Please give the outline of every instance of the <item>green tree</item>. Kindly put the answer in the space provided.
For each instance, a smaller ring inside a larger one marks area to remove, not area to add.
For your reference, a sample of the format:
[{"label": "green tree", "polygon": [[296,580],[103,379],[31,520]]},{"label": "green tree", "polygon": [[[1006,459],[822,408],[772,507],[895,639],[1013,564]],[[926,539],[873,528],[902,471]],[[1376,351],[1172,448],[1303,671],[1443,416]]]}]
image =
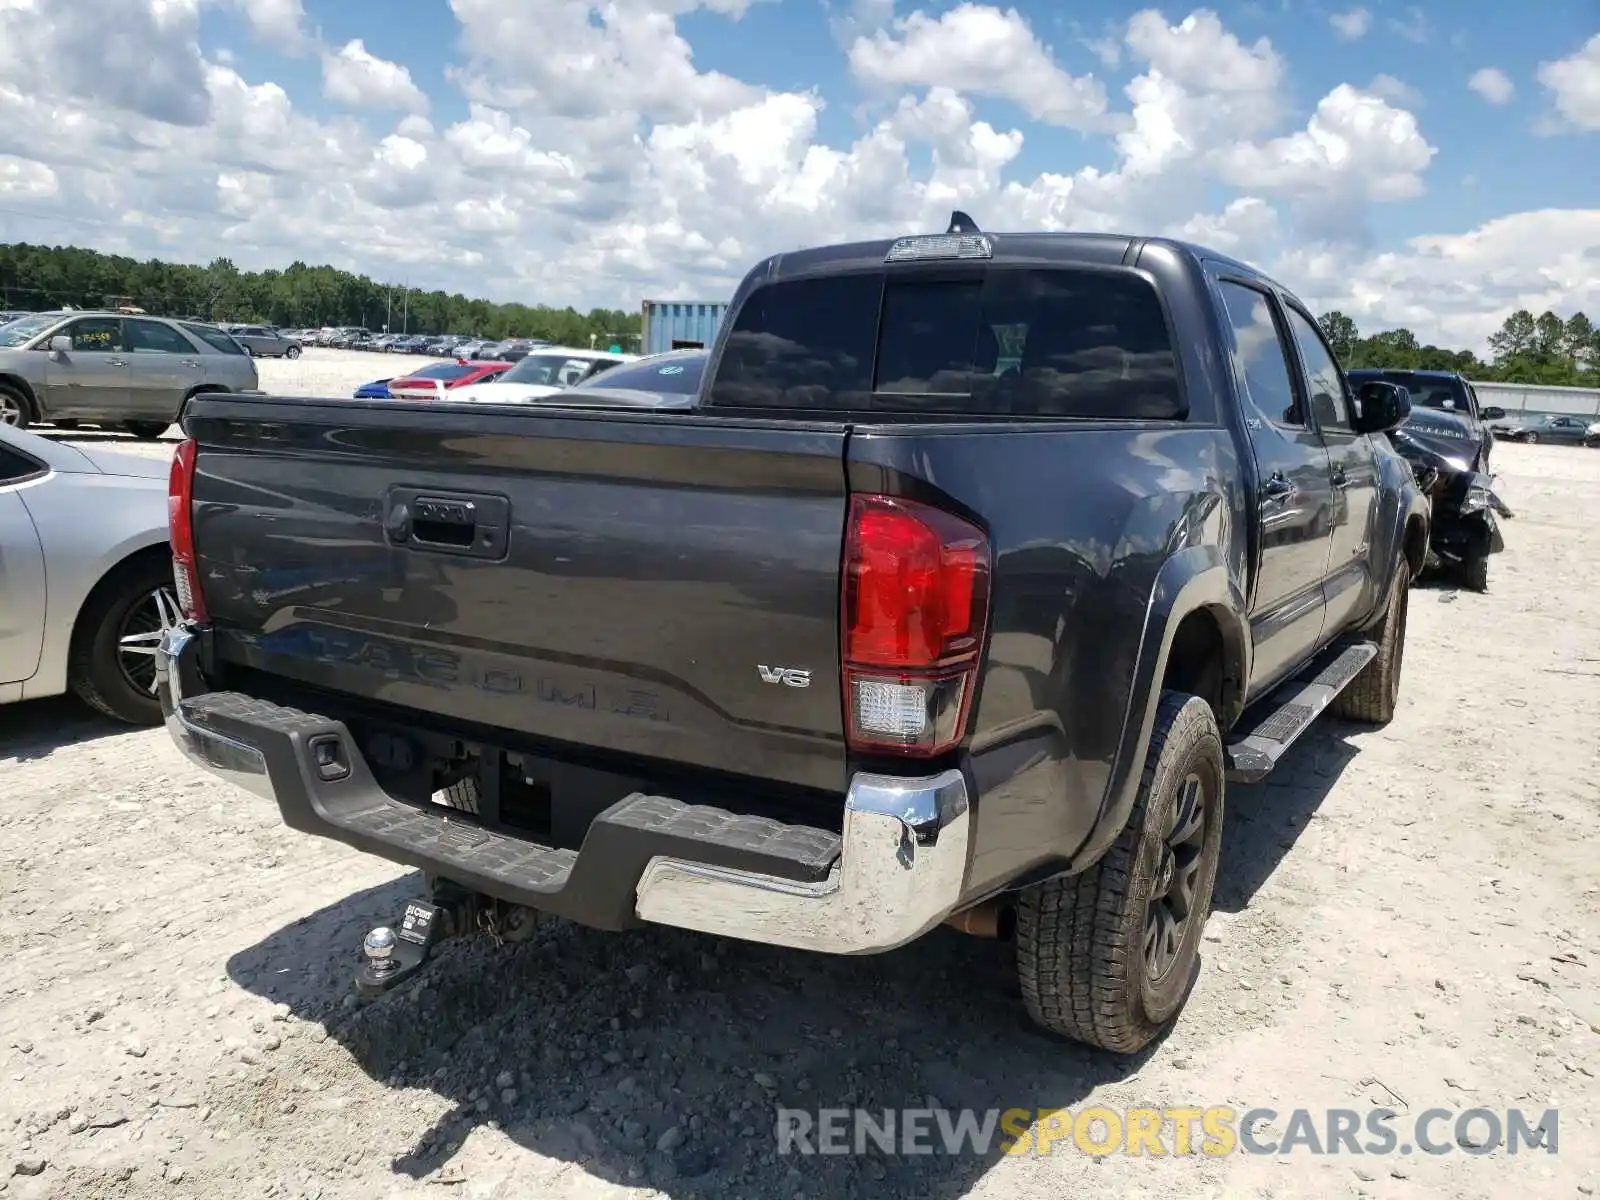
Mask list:
[{"label": "green tree", "polygon": [[0,245],[0,309],[52,310],[64,306],[95,307],[129,302],[158,315],[264,322],[286,327],[336,325],[381,326],[387,317],[392,328],[418,333],[457,333],[497,337],[536,336],[585,346],[603,340],[637,350],[640,336],[640,313],[597,309],[584,316],[570,307],[554,308],[535,303],[494,303],[440,290],[407,289],[326,266],[295,261],[280,269],[242,273],[230,259],[221,256],[205,266],[138,260],[83,249],[14,243]]},{"label": "green tree", "polygon": [[1347,363],[1359,340],[1359,332],[1353,319],[1339,311],[1335,310],[1318,317],[1318,322],[1336,357],[1343,363]]}]

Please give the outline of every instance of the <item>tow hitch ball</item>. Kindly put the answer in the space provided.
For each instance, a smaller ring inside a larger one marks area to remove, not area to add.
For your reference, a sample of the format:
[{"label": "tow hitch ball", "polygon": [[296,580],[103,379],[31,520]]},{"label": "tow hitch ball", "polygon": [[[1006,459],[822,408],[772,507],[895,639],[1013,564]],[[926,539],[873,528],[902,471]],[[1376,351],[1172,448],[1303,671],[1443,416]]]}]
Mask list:
[{"label": "tow hitch ball", "polygon": [[365,936],[362,947],[363,961],[355,976],[355,987],[363,996],[376,996],[399,985],[418,971],[441,936],[445,916],[441,906],[423,901],[409,901],[398,930],[380,925]]}]

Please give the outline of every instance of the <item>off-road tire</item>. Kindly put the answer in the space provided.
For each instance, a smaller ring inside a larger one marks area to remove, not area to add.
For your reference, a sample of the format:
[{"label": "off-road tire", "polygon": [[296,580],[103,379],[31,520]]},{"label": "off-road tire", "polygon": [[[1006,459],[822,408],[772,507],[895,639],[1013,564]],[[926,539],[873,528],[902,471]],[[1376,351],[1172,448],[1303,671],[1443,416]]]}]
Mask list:
[{"label": "off-road tire", "polygon": [[24,429],[28,427],[33,417],[31,404],[25,395],[16,388],[0,383],[0,398],[6,401],[6,407],[13,410],[16,414],[14,422],[2,422],[13,428]]},{"label": "off-road tire", "polygon": [[169,424],[151,421],[129,421],[124,423],[125,429],[135,437],[144,440],[158,440],[169,429]]},{"label": "off-road tire", "polygon": [[1376,630],[1378,653],[1330,704],[1328,711],[1337,718],[1368,724],[1385,725],[1392,719],[1396,706],[1403,663],[1411,573],[1409,565],[1402,555],[1394,567],[1394,582],[1382,621]]},{"label": "off-road tire", "polygon": [[109,573],[93,590],[80,613],[71,644],[68,673],[69,687],[83,702],[110,718],[132,725],[159,725],[162,716],[158,697],[136,690],[124,676],[120,663],[120,634],[125,615],[159,586],[172,587],[173,569],[169,559],[152,555],[133,560]]},{"label": "off-road tire", "polygon": [[[1015,936],[1017,972],[1026,1010],[1036,1023],[1067,1038],[1120,1054],[1138,1053],[1172,1024],[1185,1003],[1198,967],[1200,939],[1210,907],[1220,853],[1225,786],[1223,747],[1213,711],[1202,698],[1167,690],[1162,693],[1135,804],[1122,834],[1096,865],[1081,874],[1052,879],[1025,889],[1019,897]],[[1206,816],[1195,900],[1176,959],[1160,981],[1149,980],[1143,948],[1148,909],[1161,855],[1165,824],[1189,775],[1198,773],[1204,782]]]},{"label": "off-road tire", "polygon": [[1478,593],[1485,593],[1488,589],[1488,579],[1489,557],[1482,555],[1476,555],[1463,560],[1459,568],[1463,588]]}]

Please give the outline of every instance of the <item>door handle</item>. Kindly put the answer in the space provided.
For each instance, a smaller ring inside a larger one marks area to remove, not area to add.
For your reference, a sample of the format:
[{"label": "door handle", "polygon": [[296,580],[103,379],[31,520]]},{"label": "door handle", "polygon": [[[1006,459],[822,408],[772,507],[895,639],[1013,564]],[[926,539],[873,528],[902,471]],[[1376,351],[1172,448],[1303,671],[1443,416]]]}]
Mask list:
[{"label": "door handle", "polygon": [[1349,481],[1347,476],[1343,469],[1336,469],[1331,478],[1332,486],[1336,489],[1344,490],[1348,485]]},{"label": "door handle", "polygon": [[190,359],[181,360],[180,364],[187,367],[198,368],[202,365],[198,360]]},{"label": "door handle", "polygon": [[1271,499],[1280,499],[1288,496],[1294,492],[1294,486],[1281,471],[1274,471],[1262,485],[1261,492],[1264,498]]},{"label": "door handle", "polygon": [[106,360],[108,365],[124,367],[129,365],[129,360],[120,358],[110,358]]}]

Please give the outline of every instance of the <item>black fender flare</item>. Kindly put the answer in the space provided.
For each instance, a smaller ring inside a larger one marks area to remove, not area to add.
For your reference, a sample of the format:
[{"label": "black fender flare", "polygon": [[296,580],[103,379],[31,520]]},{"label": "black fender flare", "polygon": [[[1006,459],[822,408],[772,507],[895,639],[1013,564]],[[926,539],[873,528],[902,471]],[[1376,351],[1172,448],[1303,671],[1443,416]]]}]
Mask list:
[{"label": "black fender flare", "polygon": [[[1229,571],[1222,547],[1204,544],[1188,546],[1169,555],[1157,573],[1147,607],[1122,733],[1094,827],[1070,858],[1066,874],[1077,874],[1093,865],[1120,836],[1134,806],[1152,735],[1174,636],[1185,618],[1202,609],[1208,610],[1221,628],[1228,675],[1240,681],[1240,693],[1250,674],[1252,651],[1244,597]],[[1224,715],[1228,724],[1237,716],[1235,712]]]}]

